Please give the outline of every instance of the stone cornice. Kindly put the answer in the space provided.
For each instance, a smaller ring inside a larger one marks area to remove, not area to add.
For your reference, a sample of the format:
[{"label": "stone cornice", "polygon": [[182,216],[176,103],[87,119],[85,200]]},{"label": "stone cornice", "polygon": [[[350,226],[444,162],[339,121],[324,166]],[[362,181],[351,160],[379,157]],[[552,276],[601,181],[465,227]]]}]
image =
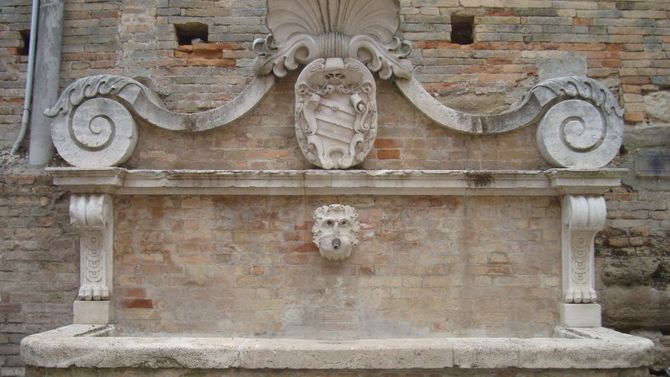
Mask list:
[{"label": "stone cornice", "polygon": [[64,187],[73,192],[94,193],[108,193],[118,195],[336,195],[460,195],[487,196],[559,196],[567,194],[598,195],[620,184],[620,178],[626,173],[625,169],[576,170],[560,169],[538,170],[341,170],[334,171],[314,170],[131,170],[120,168],[83,169],[78,168],[47,168],[48,172],[54,177],[54,184]]}]

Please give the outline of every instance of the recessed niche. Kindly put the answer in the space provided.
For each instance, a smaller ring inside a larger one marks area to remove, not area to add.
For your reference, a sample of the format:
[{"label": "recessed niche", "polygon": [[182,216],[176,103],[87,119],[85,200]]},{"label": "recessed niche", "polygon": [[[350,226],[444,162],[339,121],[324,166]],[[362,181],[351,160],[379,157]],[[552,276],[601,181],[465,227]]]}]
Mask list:
[{"label": "recessed niche", "polygon": [[208,43],[208,25],[203,23],[195,22],[188,22],[190,23],[176,24],[174,26],[177,39],[179,45],[191,45],[201,43]]},{"label": "recessed niche", "polygon": [[451,41],[460,45],[466,45],[474,43],[474,16],[460,15],[453,14],[451,17],[451,25],[452,29],[451,34]]},{"label": "recessed niche", "polygon": [[27,56],[29,55],[30,35],[30,30],[23,30],[19,32],[21,37],[20,46],[18,49],[18,54],[22,56]]}]

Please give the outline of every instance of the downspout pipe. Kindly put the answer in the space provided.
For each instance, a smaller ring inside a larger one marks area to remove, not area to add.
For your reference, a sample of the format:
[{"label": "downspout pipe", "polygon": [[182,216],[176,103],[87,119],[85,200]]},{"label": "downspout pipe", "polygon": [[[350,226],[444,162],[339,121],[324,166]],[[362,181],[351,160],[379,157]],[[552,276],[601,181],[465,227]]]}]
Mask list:
[{"label": "downspout pipe", "polygon": [[36,44],[38,33],[37,29],[39,13],[39,4],[40,0],[32,0],[31,19],[29,46],[29,53],[25,91],[21,127],[17,138],[11,150],[11,154],[16,155],[26,134],[28,128],[31,108],[30,108],[32,99],[35,56]]},{"label": "downspout pipe", "polygon": [[57,101],[60,87],[60,72],[62,45],[64,0],[41,0],[39,7],[39,17],[37,46],[34,73],[34,83],[32,103],[32,113],[30,119],[30,134],[29,165],[36,167],[46,166],[50,161],[54,153],[54,148],[51,133],[50,120],[43,112]]}]

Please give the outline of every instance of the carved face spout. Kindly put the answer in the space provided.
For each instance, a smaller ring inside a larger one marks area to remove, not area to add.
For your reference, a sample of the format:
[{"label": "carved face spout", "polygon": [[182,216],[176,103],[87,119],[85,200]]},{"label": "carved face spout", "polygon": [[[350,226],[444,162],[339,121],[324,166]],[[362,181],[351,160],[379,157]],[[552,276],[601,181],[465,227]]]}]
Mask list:
[{"label": "carved face spout", "polygon": [[314,224],[312,229],[313,237],[313,241],[319,248],[320,254],[327,259],[332,260],[340,260],[348,258],[351,254],[354,246],[358,244],[357,232],[359,228],[358,215],[355,209],[351,206],[336,204],[323,206],[316,209],[314,215]]}]

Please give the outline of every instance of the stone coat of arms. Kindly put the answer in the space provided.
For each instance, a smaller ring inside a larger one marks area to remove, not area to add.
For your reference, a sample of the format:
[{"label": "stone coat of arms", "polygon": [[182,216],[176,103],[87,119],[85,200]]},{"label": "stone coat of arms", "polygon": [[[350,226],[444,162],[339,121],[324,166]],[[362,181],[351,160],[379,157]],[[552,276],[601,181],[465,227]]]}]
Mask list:
[{"label": "stone coat of arms", "polygon": [[296,133],[300,148],[309,162],[325,169],[342,169],[361,164],[372,148],[377,132],[376,86],[374,78],[368,69],[356,59],[346,58],[320,58],[305,66],[295,85],[296,97]]}]

